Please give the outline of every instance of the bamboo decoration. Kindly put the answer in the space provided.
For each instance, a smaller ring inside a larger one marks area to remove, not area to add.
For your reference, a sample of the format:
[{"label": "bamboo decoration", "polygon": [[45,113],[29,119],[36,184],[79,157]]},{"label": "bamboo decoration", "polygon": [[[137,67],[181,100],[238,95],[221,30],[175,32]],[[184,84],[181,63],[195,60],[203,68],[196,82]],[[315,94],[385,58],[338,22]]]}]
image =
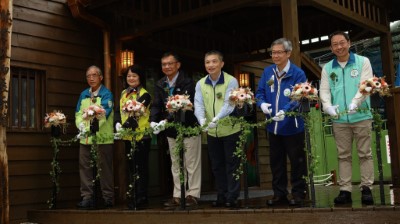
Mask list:
[{"label": "bamboo decoration", "polygon": [[10,75],[10,67],[11,45],[12,16],[13,0],[7,0],[5,1],[0,1],[0,88],[1,92],[0,107],[1,114],[0,115],[0,181],[0,200],[1,204],[0,208],[1,212],[1,223],[9,224],[9,190],[8,167],[7,146],[6,142],[7,110],[8,94]]}]

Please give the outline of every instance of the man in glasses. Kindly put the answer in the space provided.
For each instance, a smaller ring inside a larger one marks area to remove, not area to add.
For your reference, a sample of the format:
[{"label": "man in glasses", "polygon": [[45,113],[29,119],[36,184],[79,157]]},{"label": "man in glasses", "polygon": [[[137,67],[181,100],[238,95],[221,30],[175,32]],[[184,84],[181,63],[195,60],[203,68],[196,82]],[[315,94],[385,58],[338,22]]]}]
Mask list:
[{"label": "man in glasses", "polygon": [[352,178],[352,148],[353,140],[356,140],[358,155],[360,163],[361,179],[360,189],[362,193],[361,200],[363,204],[369,205],[373,204],[373,197],[371,191],[371,187],[374,181],[374,173],[371,146],[372,115],[369,109],[371,105],[369,97],[360,93],[358,89],[361,82],[373,76],[371,65],[368,58],[353,53],[349,51],[350,46],[350,40],[348,34],[342,31],[338,31],[330,35],[331,50],[336,57],[324,65],[321,76],[320,96],[324,111],[332,117],[332,125],[338,153],[340,194],[334,200],[334,204],[352,204],[351,194],[352,188],[351,182]]},{"label": "man in glasses", "polygon": [[[306,161],[304,146],[305,137],[304,128],[304,122],[300,116],[285,116],[286,112],[298,109],[299,103],[289,98],[291,90],[296,84],[306,82],[305,72],[295,65],[289,60],[292,50],[292,45],[290,41],[285,38],[281,38],[274,41],[271,45],[271,54],[274,64],[265,68],[262,75],[256,92],[257,104],[266,116],[268,120],[272,118],[272,122],[266,126],[267,135],[269,139],[270,147],[270,165],[272,173],[272,185],[274,193],[273,199],[267,200],[267,206],[284,205],[301,206],[305,198],[306,184],[304,178],[307,174]],[[289,193],[287,187],[288,187],[287,168],[287,157],[289,158],[291,166],[291,190],[292,198],[288,197]]]},{"label": "man in glasses", "polygon": [[[79,168],[81,185],[80,189],[81,193],[82,201],[77,204],[77,207],[81,209],[90,209],[95,207],[93,197],[94,183],[93,168],[91,165],[91,157],[90,153],[94,133],[97,137],[99,167],[101,171],[100,176],[100,184],[105,208],[113,207],[114,195],[113,158],[113,144],[114,140],[113,127],[113,95],[106,87],[102,85],[103,75],[99,67],[95,66],[90,66],[86,72],[86,78],[89,88],[85,89],[81,94],[76,107],[75,119],[76,125],[80,130],[80,137],[81,135],[79,154]],[[97,105],[102,107],[106,111],[105,116],[95,121],[90,121],[83,118],[84,111],[91,105]]]},{"label": "man in glasses", "polygon": [[[161,129],[162,131],[166,122],[178,122],[187,127],[194,127],[198,125],[197,121],[193,111],[187,110],[183,116],[176,114],[170,114],[166,109],[167,98],[177,94],[182,95],[186,94],[190,96],[190,100],[193,103],[195,88],[194,81],[189,77],[180,69],[181,63],[178,56],[172,52],[166,52],[161,59],[161,68],[165,76],[155,83],[155,94],[153,103],[151,109],[151,127],[156,130],[154,134],[158,134]],[[184,156],[183,161],[184,165],[185,201],[185,206],[192,208],[196,208],[198,199],[200,198],[201,186],[201,135],[196,135],[184,134]],[[173,209],[180,205],[181,191],[181,186],[179,162],[179,156],[175,151],[177,132],[174,128],[168,128],[164,131],[168,141],[171,164],[171,169],[173,180],[173,198],[164,203],[165,209]]]}]

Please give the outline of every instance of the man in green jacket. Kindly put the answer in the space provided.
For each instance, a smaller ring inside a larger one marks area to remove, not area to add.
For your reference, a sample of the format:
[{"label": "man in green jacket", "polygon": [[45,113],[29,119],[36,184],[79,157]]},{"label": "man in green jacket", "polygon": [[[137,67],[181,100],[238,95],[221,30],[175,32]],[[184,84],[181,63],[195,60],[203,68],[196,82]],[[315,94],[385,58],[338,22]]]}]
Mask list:
[{"label": "man in green jacket", "polygon": [[[104,201],[104,206],[108,208],[113,206],[114,194],[113,159],[113,144],[114,140],[113,135],[113,95],[106,87],[101,84],[103,77],[101,70],[96,66],[90,66],[86,72],[86,79],[89,87],[82,92],[78,101],[75,114],[75,121],[76,125],[80,131],[81,141],[80,139],[79,162],[79,168],[81,185],[80,189],[81,193],[82,201],[77,204],[77,208],[86,209],[93,208],[94,204],[93,203],[93,167],[91,167],[91,161],[90,152],[93,138],[89,132],[95,133],[97,137],[99,167],[101,171],[100,176],[100,182],[102,194]],[[101,106],[105,111],[105,116],[98,120],[98,131],[93,122],[83,118],[84,111],[91,105]]]},{"label": "man in green jacket", "polygon": [[362,194],[361,200],[363,204],[369,205],[373,203],[373,197],[371,191],[371,187],[374,181],[374,175],[373,162],[371,148],[371,142],[372,116],[370,110],[370,100],[368,96],[364,95],[359,92],[359,86],[361,82],[373,76],[370,62],[368,58],[353,53],[349,51],[350,46],[350,40],[348,34],[342,31],[338,31],[330,35],[331,49],[336,57],[324,66],[321,75],[320,96],[324,111],[332,117],[333,132],[338,150],[339,174],[339,179],[340,191],[339,196],[334,199],[334,204],[346,204],[352,202],[351,194],[352,188],[351,182],[352,178],[352,144],[355,139],[360,163],[361,179],[360,187]]},{"label": "man in green jacket", "polygon": [[207,140],[209,156],[211,161],[212,171],[214,175],[217,189],[217,200],[213,202],[213,207],[237,207],[237,201],[240,191],[240,182],[234,176],[235,171],[237,170],[240,163],[240,159],[234,155],[236,148],[236,143],[239,139],[240,130],[240,126],[227,123],[221,121],[233,112],[234,107],[229,104],[229,93],[234,89],[238,87],[238,82],[234,77],[221,70],[224,65],[222,53],[215,51],[211,51],[205,54],[205,65],[208,75],[197,82],[195,96],[195,114],[201,126],[203,126],[208,122]]}]

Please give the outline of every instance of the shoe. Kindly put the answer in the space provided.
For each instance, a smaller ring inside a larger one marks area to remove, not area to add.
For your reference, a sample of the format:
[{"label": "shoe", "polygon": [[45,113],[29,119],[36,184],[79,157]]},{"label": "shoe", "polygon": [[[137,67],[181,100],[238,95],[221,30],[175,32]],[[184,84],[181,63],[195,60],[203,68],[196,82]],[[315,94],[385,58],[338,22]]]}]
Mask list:
[{"label": "shoe", "polygon": [[187,195],[185,202],[185,206],[188,207],[197,206],[198,203],[196,198],[190,195],[188,197]]},{"label": "shoe", "polygon": [[235,208],[239,205],[238,204],[237,200],[229,200],[225,203],[225,207],[230,208]]},{"label": "shoe", "polygon": [[78,203],[77,202],[77,207],[80,209],[90,209],[94,207],[94,204],[92,199],[83,199],[83,200]]},{"label": "shoe", "polygon": [[362,204],[369,205],[375,204],[374,203],[372,193],[369,187],[365,186],[361,186],[362,190],[361,192],[362,194],[361,198]]},{"label": "shoe", "polygon": [[175,197],[171,199],[164,203],[164,206],[167,207],[176,207],[180,205],[180,198],[175,198]]},{"label": "shoe", "polygon": [[217,200],[212,202],[212,207],[224,207],[226,203],[226,199],[223,197],[218,197]]},{"label": "shoe", "polygon": [[279,196],[273,195],[275,196],[271,199],[267,200],[266,204],[269,206],[281,205],[289,203],[288,202],[287,197],[285,196]]},{"label": "shoe", "polygon": [[304,195],[303,197],[298,195],[293,195],[293,196],[288,202],[290,206],[302,206],[304,202]]},{"label": "shoe", "polygon": [[105,200],[104,203],[104,207],[107,208],[112,208],[114,206],[112,200]]},{"label": "shoe", "polygon": [[347,191],[340,191],[339,195],[334,199],[334,203],[337,204],[345,204],[352,203],[351,194],[351,192]]},{"label": "shoe", "polygon": [[137,199],[136,202],[136,206],[139,207],[144,207],[148,204],[148,200],[147,197],[141,197]]}]

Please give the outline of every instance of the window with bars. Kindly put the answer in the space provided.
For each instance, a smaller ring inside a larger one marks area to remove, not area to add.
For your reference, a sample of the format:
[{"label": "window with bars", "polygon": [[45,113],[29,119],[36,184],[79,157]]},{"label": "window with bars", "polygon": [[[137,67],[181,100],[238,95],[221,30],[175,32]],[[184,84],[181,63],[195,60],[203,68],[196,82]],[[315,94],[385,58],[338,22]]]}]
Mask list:
[{"label": "window with bars", "polygon": [[44,89],[45,71],[41,70],[31,69],[19,67],[11,67],[11,73],[10,77],[8,110],[9,116],[9,123],[8,127],[13,130],[32,131],[40,130],[42,125],[41,123],[43,111],[41,107],[44,103],[44,94],[42,94],[42,90]]}]

